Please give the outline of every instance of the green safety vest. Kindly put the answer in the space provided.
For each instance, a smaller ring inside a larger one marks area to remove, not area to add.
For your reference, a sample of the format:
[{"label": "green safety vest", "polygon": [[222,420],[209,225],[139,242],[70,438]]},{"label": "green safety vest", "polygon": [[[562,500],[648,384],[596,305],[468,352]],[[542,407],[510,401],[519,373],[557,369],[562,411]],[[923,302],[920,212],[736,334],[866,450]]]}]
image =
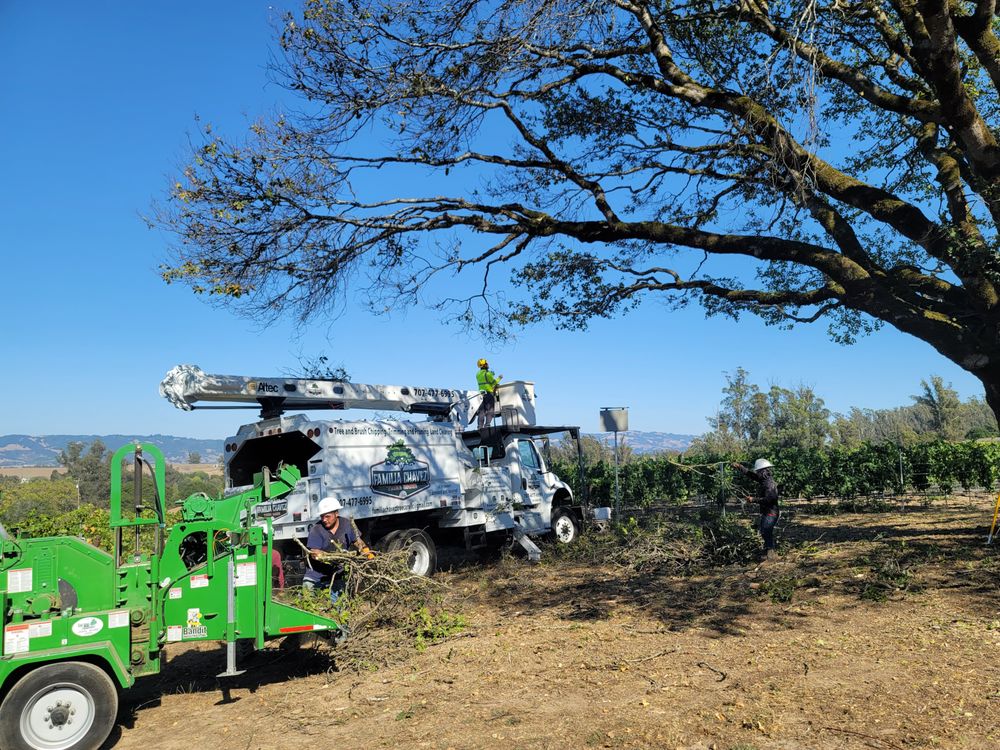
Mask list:
[{"label": "green safety vest", "polygon": [[498,384],[496,377],[492,371],[482,368],[478,370],[476,377],[479,390],[485,392],[491,393],[495,392],[496,387]]}]

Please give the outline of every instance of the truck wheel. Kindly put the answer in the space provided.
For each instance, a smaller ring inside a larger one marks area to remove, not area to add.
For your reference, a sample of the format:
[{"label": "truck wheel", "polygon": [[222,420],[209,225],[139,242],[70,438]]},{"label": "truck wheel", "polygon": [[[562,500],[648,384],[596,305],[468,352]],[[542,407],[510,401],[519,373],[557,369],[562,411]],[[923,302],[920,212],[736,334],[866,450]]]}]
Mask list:
[{"label": "truck wheel", "polygon": [[376,551],[387,552],[397,548],[392,547],[393,541],[402,533],[398,530],[394,530],[381,537],[373,545],[373,547]]},{"label": "truck wheel", "polygon": [[15,684],[0,706],[0,746],[8,750],[98,750],[114,727],[118,706],[118,692],[110,677],[97,666],[82,662],[63,662],[45,665],[30,671]]},{"label": "truck wheel", "polygon": [[408,561],[408,566],[412,572],[422,576],[431,576],[436,568],[437,557],[436,548],[432,539],[424,531],[417,529],[409,529],[401,532],[387,542],[387,551],[408,550],[409,554]]},{"label": "truck wheel", "polygon": [[572,512],[564,508],[557,508],[553,510],[551,523],[552,533],[557,542],[564,544],[569,544],[575,541],[579,535],[579,529],[578,524]]}]

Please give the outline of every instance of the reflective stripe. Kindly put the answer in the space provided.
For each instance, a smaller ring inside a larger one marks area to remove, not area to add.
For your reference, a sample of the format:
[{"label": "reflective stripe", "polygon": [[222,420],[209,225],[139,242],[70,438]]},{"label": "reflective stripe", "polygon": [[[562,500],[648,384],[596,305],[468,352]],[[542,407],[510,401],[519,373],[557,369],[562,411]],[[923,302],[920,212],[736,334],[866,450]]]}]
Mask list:
[{"label": "reflective stripe", "polygon": [[498,382],[493,372],[485,369],[480,369],[476,375],[478,387],[480,391],[492,393],[494,392]]}]

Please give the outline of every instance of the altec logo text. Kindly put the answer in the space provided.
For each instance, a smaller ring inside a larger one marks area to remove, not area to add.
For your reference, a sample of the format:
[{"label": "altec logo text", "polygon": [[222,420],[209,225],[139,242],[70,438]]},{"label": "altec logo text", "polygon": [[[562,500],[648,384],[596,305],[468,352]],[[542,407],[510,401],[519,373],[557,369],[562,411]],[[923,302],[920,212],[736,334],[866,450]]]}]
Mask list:
[{"label": "altec logo text", "polygon": [[249,383],[248,390],[250,394],[273,393],[278,393],[280,390],[278,386],[274,384],[261,381],[257,383]]}]

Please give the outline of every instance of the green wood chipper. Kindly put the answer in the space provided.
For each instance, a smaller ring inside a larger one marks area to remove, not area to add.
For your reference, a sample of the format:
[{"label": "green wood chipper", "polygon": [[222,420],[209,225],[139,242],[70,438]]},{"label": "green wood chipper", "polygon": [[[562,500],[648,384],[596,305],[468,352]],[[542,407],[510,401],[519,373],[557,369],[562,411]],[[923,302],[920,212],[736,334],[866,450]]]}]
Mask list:
[{"label": "green wood chipper", "polygon": [[[258,649],[269,639],[304,632],[323,631],[335,639],[344,634],[336,621],[272,600],[271,519],[256,517],[254,507],[289,493],[301,477],[295,466],[280,466],[273,475],[267,470],[256,476],[252,489],[219,500],[200,494],[189,497],[168,513],[164,499],[165,464],[162,453],[152,444],[124,446],[113,455],[111,474],[110,523],[115,538],[112,555],[76,537],[13,538],[0,527],[0,602],[3,614],[3,639],[0,657],[0,748],[7,750],[95,750],[106,740],[116,721],[119,691],[131,687],[138,677],[160,673],[166,647],[177,642],[218,641],[225,644],[225,669],[219,677],[239,675],[236,665],[236,641],[250,641]],[[131,497],[123,500],[123,465],[131,452],[133,469]],[[152,478],[152,487],[143,487],[143,474]]]}]

